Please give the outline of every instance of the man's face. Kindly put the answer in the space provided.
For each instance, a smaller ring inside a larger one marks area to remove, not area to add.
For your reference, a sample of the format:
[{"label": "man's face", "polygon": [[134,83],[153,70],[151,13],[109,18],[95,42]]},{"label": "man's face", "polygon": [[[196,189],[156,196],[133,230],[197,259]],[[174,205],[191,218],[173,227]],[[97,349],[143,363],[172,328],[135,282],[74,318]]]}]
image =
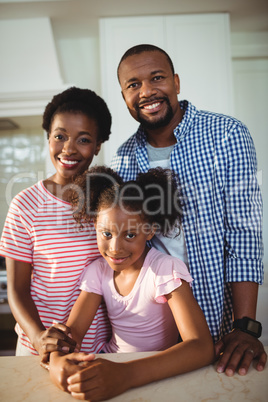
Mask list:
[{"label": "man's face", "polygon": [[166,57],[163,53],[156,51],[149,51],[136,55],[130,56],[122,62],[119,68],[119,79],[124,99],[131,115],[146,128],[151,130],[166,126],[173,120],[175,124],[177,119],[177,114],[180,108],[177,97],[180,91],[180,86],[178,74],[173,75],[170,65]]}]

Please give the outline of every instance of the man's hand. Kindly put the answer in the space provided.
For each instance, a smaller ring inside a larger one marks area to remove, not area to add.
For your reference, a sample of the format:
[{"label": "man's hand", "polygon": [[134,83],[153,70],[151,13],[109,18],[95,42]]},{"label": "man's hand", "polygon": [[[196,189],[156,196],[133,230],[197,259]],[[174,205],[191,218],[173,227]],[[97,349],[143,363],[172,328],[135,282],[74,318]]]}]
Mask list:
[{"label": "man's hand", "polygon": [[219,359],[216,369],[219,373],[225,372],[227,376],[233,376],[236,370],[237,370],[240,375],[246,375],[250,365],[255,358],[257,361],[256,369],[261,372],[264,368],[267,360],[267,355],[262,344],[258,339],[251,335],[239,330],[235,330],[226,335],[215,344],[215,350],[216,358]]}]

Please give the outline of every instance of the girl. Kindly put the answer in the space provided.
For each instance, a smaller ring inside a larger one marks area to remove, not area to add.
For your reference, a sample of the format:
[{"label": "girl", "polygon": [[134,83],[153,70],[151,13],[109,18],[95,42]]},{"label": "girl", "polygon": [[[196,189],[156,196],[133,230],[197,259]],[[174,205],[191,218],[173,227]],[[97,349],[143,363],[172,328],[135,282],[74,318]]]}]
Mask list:
[{"label": "girl", "polygon": [[[109,138],[111,123],[111,115],[104,101],[92,91],[73,87],[53,97],[45,110],[43,117],[43,127],[48,134],[50,156],[56,170],[54,175],[19,193],[11,203],[1,239],[0,254],[6,257],[8,284],[8,297],[10,306],[17,323],[18,342],[16,355],[39,354],[42,361],[46,363],[50,351],[55,350],[69,351],[70,346],[74,351],[75,343],[69,336],[64,326],[52,327],[54,321],[65,322],[79,293],[78,281],[83,268],[92,260],[99,256],[94,225],[88,221],[80,229],[73,218],[73,212],[70,204],[67,200],[68,189],[73,180],[88,169],[94,156],[98,154],[102,143]],[[85,337],[81,350],[89,352],[97,352],[101,349],[109,334],[105,309],[101,305],[92,321],[92,325]]]},{"label": "girl", "polygon": [[[109,168],[99,167],[91,170],[76,181],[78,192],[73,202],[76,207],[75,217],[78,221],[94,219],[99,250],[102,256],[93,262],[84,271],[81,277],[81,292],[71,311],[67,324],[75,340],[80,344],[103,298],[106,302],[108,314],[112,327],[112,338],[103,348],[103,352],[113,353],[120,352],[162,351],[150,357],[124,363],[116,363],[99,358],[93,361],[94,356],[81,354],[66,355],[56,352],[52,353],[50,359],[50,374],[53,381],[61,388],[71,393],[74,397],[93,401],[111,398],[131,388],[199,368],[212,362],[214,355],[213,342],[203,314],[193,296],[189,285],[192,280],[185,264],[177,258],[164,254],[153,248],[149,248],[148,243],[157,231],[166,235],[175,226],[180,209],[179,196],[175,180],[170,170],[153,169],[139,175],[136,182],[122,182],[119,176]],[[178,344],[179,335],[183,341]],[[85,196],[87,203],[83,204]]]}]

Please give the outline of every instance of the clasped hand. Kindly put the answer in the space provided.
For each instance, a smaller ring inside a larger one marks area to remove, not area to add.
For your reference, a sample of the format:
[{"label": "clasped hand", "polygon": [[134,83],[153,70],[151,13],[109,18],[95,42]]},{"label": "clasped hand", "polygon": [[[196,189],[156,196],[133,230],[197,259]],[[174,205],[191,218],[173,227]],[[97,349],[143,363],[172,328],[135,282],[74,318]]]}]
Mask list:
[{"label": "clasped hand", "polygon": [[48,365],[49,357],[50,353],[54,351],[60,351],[64,353],[69,353],[74,351],[78,352],[80,348],[72,338],[71,332],[70,328],[63,324],[57,323],[45,330],[40,332],[34,344],[38,352],[41,359],[40,365],[48,370]]},{"label": "clasped hand", "polygon": [[235,330],[226,335],[215,344],[215,350],[216,358],[220,358],[215,369],[220,373],[225,372],[227,376],[233,376],[236,370],[237,370],[240,375],[246,375],[253,359],[257,359],[256,370],[261,371],[264,369],[267,359],[267,355],[261,342],[253,336],[240,330]]},{"label": "clasped hand", "polygon": [[51,354],[50,363],[50,376],[53,382],[62,390],[70,393],[74,398],[83,400],[98,401],[109,399],[124,392],[130,387],[130,383],[125,364],[113,362],[105,359],[97,358],[96,360],[94,354],[78,353],[73,353],[68,355],[64,355],[58,351]]}]

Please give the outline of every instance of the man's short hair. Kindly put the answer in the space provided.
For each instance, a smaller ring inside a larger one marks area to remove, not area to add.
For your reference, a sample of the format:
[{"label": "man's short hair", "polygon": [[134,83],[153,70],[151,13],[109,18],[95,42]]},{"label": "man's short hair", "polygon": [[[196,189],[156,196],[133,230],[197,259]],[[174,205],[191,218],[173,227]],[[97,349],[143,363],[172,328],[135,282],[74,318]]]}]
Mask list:
[{"label": "man's short hair", "polygon": [[127,50],[123,55],[118,65],[117,71],[118,81],[119,79],[119,70],[121,63],[125,60],[130,56],[136,55],[140,54],[144,52],[153,52],[157,51],[163,53],[166,57],[171,68],[173,76],[175,73],[174,66],[172,61],[168,54],[162,49],[154,45],[148,44],[141,44],[132,47]]}]

